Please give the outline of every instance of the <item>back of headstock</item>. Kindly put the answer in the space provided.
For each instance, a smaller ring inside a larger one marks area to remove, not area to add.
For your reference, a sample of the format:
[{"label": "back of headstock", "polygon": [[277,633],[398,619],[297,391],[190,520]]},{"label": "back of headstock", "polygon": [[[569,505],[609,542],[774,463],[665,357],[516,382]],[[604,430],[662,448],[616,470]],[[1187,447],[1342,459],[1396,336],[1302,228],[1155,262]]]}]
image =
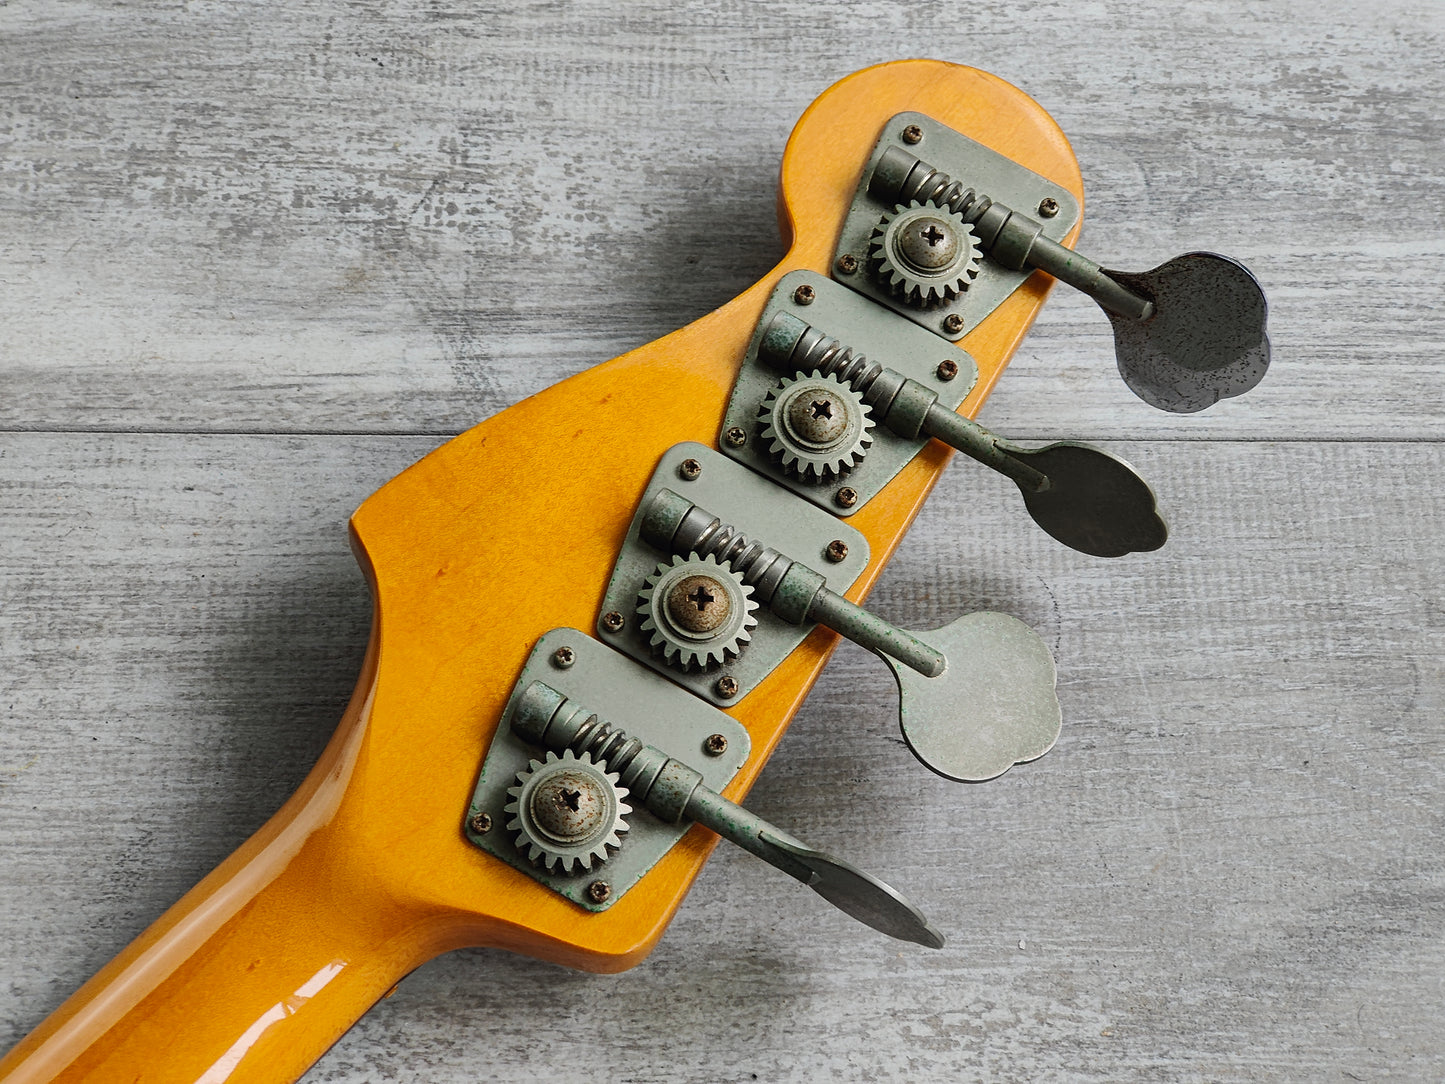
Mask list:
[{"label": "back of headstock", "polygon": [[[779,206],[791,248],[774,271],[732,303],[671,335],[547,389],[450,442],[373,495],[353,518],[353,530],[373,570],[379,617],[379,667],[372,718],[394,720],[400,732],[386,746],[386,765],[372,764],[375,781],[417,779],[407,823],[426,826],[431,865],[447,867],[458,880],[450,905],[486,909],[520,941],[509,946],[584,968],[608,971],[632,965],[652,947],[716,839],[695,828],[655,866],[639,887],[598,915],[580,916],[576,905],[473,849],[457,833],[456,795],[468,793],[528,652],[550,629],[598,627],[611,572],[650,479],[670,450],[688,441],[714,443],[743,357],[779,279],[801,271],[824,280],[863,166],[889,119],[906,110],[928,111],[1081,197],[1079,174],[1063,134],[1037,105],[1012,86],[974,70],[920,60],[868,69],[830,88],[799,120],[783,157]],[[746,793],[824,665],[837,636],[819,627],[762,680],[726,708],[751,738],[751,753],[724,791],[734,799]],[[950,451],[936,443],[926,445],[879,494],[846,519],[870,552],[846,596],[861,602],[920,507]],[[975,412],[1023,336],[1050,287],[1045,276],[1033,276],[959,344],[978,362],[979,378],[963,409]],[[445,785],[414,753],[425,741],[449,751]]]},{"label": "back of headstock", "polygon": [[[878,337],[920,336],[936,353],[916,380],[916,427],[888,438],[918,442],[864,493],[761,475],[746,458],[759,444],[752,430],[729,449],[742,358],[758,372],[841,359],[846,345],[823,319],[867,257],[839,249],[890,140],[915,151],[900,186],[939,140],[895,119],[914,113],[1037,175],[1050,192],[1029,208],[1052,219],[1050,242],[1066,253],[1078,232],[1083,186],[1065,136],[1034,101],[992,75],[939,62],[907,61],[864,70],[827,90],[800,119],[783,157],[778,213],[791,247],[773,272],[727,305],[673,334],[554,386],[467,431],[399,476],[366,501],[351,520],[354,550],[373,587],[376,617],[357,693],[324,755],[299,792],[268,824],[0,1063],[15,1079],[88,1078],[274,1080],[295,1078],[389,987],[433,954],[470,944],[500,947],[594,972],[630,968],[653,947],[718,839],[705,822],[855,910],[899,916],[902,903],[769,826],[746,825],[737,809],[837,644],[831,623],[890,657],[902,691],[906,735],[923,760],[953,778],[981,779],[1047,750],[1057,729],[1051,662],[1010,619],[980,617],[917,636],[884,627],[859,609],[956,445],[1017,480],[1030,512],[1050,533],[1092,553],[1151,548],[1164,540],[1149,491],[1125,465],[1077,444],[1024,450],[965,422],[981,407],[1053,283],[1014,248],[1014,280],[971,325],[950,323],[952,302],[900,315]],[[801,510],[775,519],[826,523],[825,543],[775,544],[801,568],[847,572],[837,591],[815,592],[788,620],[800,630],[776,663],[729,689],[713,669],[693,688],[663,662],[633,660],[609,634],[636,631],[638,607],[612,606],[614,593],[635,601],[638,585],[619,584],[626,547],[651,544],[658,567],[713,544],[693,538],[680,554],[667,553],[689,509],[745,517],[775,498]],[[504,741],[527,741],[540,762],[551,722],[571,725],[552,754],[587,745],[639,803],[646,788],[681,821],[677,839],[625,886],[564,855],[566,891],[487,848],[507,831],[506,813],[477,805],[478,773]],[[988,683],[995,660],[1019,666],[1019,683],[1049,695],[992,708],[1032,725],[1028,748],[960,768],[954,734],[930,725],[930,651],[951,660],[950,677]],[[720,775],[667,807],[665,764],[597,729],[604,720],[654,746],[642,727],[675,710],[703,739],[687,754],[661,751]],[[1149,282],[1087,269],[1080,276],[1115,299]],[[1050,504],[1071,472],[1085,491],[1103,471],[1109,493]],[[751,478],[763,490],[707,489],[718,476]],[[643,512],[666,513],[673,492],[677,523],[660,534]],[[929,944],[922,924],[894,931]]]}]

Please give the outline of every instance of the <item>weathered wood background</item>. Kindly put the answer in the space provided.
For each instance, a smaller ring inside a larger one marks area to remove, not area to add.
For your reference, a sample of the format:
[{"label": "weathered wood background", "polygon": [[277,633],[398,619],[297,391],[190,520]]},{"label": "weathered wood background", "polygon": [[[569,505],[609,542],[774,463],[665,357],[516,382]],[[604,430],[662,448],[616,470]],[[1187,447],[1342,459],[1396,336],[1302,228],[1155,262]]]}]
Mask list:
[{"label": "weathered wood background", "polygon": [[1132,397],[1114,375],[1108,326],[1089,301],[1058,292],[983,417],[1019,438],[1081,437],[1124,451],[1157,486],[1174,532],[1163,552],[1103,563],[1065,551],[1033,529],[1007,484],[962,460],[953,466],[873,599],[885,615],[919,628],[980,605],[1012,611],[1042,629],[1056,650],[1067,726],[1053,754],[986,787],[962,788],[931,777],[899,744],[882,666],[845,646],[752,796],[758,812],[904,886],[951,938],[943,953],[901,948],[854,925],[749,856],[720,849],[654,956],[629,974],[596,978],[487,950],[457,953],[423,968],[367,1016],[306,1078],[312,1081],[971,1079],[1001,1080],[1438,1080],[1445,1076],[1445,802],[1442,792],[1445,332],[1445,8],[1432,0],[1037,3],[575,3],[346,2],[125,4],[0,2],[0,1048],[13,1043],[267,818],[309,770],[349,693],[365,642],[370,602],[346,548],[344,519],[370,491],[444,439],[535,390],[698,317],[748,285],[778,258],[773,184],[783,141],[800,111],[835,78],[879,60],[923,54],[987,67],[1030,91],[1071,134],[1090,192],[1083,248],[1113,267],[1145,267],[1191,247],[1229,252],[1249,263],[1269,290],[1275,367],[1254,394],[1189,418],[1158,414]]}]

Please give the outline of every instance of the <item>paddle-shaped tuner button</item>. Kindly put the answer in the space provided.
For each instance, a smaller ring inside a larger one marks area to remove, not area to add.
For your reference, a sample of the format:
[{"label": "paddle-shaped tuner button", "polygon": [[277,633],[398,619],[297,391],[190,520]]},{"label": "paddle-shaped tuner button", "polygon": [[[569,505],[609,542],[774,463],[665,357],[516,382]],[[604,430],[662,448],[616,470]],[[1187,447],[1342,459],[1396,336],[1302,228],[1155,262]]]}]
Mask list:
[{"label": "paddle-shaped tuner button", "polygon": [[1265,328],[1267,308],[1262,288],[1246,267],[1229,257],[1199,251],[1179,256],[1147,272],[1134,273],[1111,271],[1041,234],[1044,225],[975,191],[895,145],[882,154],[870,178],[869,195],[902,206],[913,200],[931,201],[958,214],[976,231],[982,251],[1001,266],[1014,270],[1039,269],[1084,292],[1098,303],[1113,324],[1118,367],[1128,387],[1152,406],[1172,412],[1194,412],[1254,388],[1268,371],[1270,352]]},{"label": "paddle-shaped tuner button", "polygon": [[1031,628],[1017,619],[997,613],[979,611],[926,634],[933,644],[943,649],[949,663],[938,677],[926,678],[884,656],[896,676],[900,692],[900,724],[905,739],[917,758],[938,774],[957,781],[979,782],[994,778],[1014,765],[1039,758],[1053,747],[1061,731],[1061,709],[1055,692],[1056,671],[1049,649]]},{"label": "paddle-shaped tuner button", "polygon": [[1201,410],[1224,398],[1241,395],[1260,383],[1269,366],[1270,348],[1266,330],[1267,304],[1259,283],[1248,269],[1230,257],[1197,251],[1179,256],[1149,271],[1138,273],[1103,271],[1111,280],[1152,301],[1152,313],[1140,319],[1102,305],[1114,329],[1118,368],[1130,390],[1154,407],[1181,414]]},{"label": "paddle-shaped tuner button", "polygon": [[856,390],[885,427],[906,440],[932,436],[1013,480],[1019,487],[1029,514],[1048,534],[1069,547],[1094,556],[1111,557],[1160,548],[1167,538],[1167,526],[1158,514],[1155,493],[1128,463],[1112,454],[1083,443],[1064,441],[1031,450],[1012,443],[939,403],[936,392],[894,370],[872,361],[786,311],[775,314],[760,339],[758,359],[782,372],[814,370],[837,378]]},{"label": "paddle-shaped tuner button", "polygon": [[816,851],[705,785],[701,773],[653,746],[644,744],[542,682],[532,682],[519,698],[512,715],[512,730],[524,740],[559,753],[570,748],[577,756],[586,753],[617,774],[634,799],[667,824],[689,820],[699,823],[797,879],[844,912],[888,936],[940,949],[945,941],[913,904],[891,886],[841,859]]},{"label": "paddle-shaped tuner button", "polygon": [[1036,759],[1052,746],[1061,724],[1052,657],[1041,639],[1025,624],[1003,614],[974,613],[938,630],[920,634],[901,629],[827,588],[823,575],[736,530],[674,492],[663,488],[655,493],[644,512],[641,531],[643,539],[667,552],[713,554],[754,587],[756,599],[779,617],[794,624],[819,623],[883,657],[899,677],[901,725],[910,748],[923,763],[938,774],[961,781],[979,781],[996,776],[1015,763]]}]

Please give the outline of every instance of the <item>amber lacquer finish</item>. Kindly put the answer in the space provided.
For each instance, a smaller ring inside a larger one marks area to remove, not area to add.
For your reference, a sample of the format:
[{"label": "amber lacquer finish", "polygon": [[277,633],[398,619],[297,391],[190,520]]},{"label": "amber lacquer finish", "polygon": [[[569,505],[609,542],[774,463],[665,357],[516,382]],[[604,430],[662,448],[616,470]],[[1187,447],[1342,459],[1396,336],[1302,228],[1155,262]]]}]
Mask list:
[{"label": "amber lacquer finish", "polygon": [[[657,941],[716,840],[696,827],[639,885],[604,914],[588,914],[466,842],[460,821],[508,692],[537,637],[559,625],[592,628],[618,546],[658,456],[681,440],[713,441],[748,338],[777,278],[800,267],[824,272],[864,162],[888,117],[908,109],[926,113],[1082,195],[1077,166],[1063,134],[1031,98],[985,72],[936,62],[906,61],[863,70],[830,88],[802,116],[783,154],[779,211],[791,248],[776,269],[725,307],[656,342],[573,377],[487,420],[431,454],[369,498],[352,518],[353,547],[374,588],[375,627],[358,689],[332,741],[301,789],[269,823],[0,1062],[5,1080],[284,1081],[295,1079],[404,974],[439,952],[468,944],[501,947],[594,972],[622,970],[640,961]],[[731,711],[753,735],[753,753],[726,793],[745,795],[823,666],[836,639],[821,629]],[[863,599],[925,499],[949,453],[934,443],[849,522],[868,536],[874,559],[849,594]],[[964,341],[982,375],[963,412],[975,413],[1030,325],[1050,283],[1037,273]]]}]

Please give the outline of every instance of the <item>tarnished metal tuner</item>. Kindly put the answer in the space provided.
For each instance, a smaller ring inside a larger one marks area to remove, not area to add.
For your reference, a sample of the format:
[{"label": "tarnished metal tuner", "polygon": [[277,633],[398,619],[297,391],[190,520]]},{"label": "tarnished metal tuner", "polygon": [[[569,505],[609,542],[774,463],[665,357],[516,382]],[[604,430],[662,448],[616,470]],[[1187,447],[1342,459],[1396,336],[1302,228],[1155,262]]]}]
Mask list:
[{"label": "tarnished metal tuner", "polygon": [[671,490],[661,489],[653,497],[644,511],[641,530],[643,540],[667,553],[709,555],[726,564],[751,588],[758,603],[792,625],[819,623],[873,651],[886,655],[930,677],[941,672],[945,662],[942,654],[904,630],[890,624],[826,587],[826,576],[746,535]]},{"label": "tarnished metal tuner", "polygon": [[635,799],[660,820],[672,824],[691,819],[797,879],[844,912],[888,936],[940,949],[945,941],[913,904],[889,885],[842,860],[814,850],[704,784],[702,773],[651,745],[644,744],[542,682],[534,681],[522,693],[512,713],[512,730],[520,739],[551,750],[590,754],[605,762]]},{"label": "tarnished metal tuner", "polygon": [[927,634],[932,643],[891,624],[827,588],[824,576],[740,532],[671,490],[657,490],[644,508],[641,531],[644,541],[668,552],[712,554],[729,563],[753,588],[760,603],[789,623],[819,623],[885,658],[897,677],[900,693],[900,725],[912,752],[933,771],[957,781],[980,781],[1000,774],[1016,763],[1034,759],[1052,747],[1062,725],[1052,657],[1046,645],[1026,624],[1004,614],[971,613]]},{"label": "tarnished metal tuner", "polygon": [[1270,354],[1265,328],[1267,307],[1261,287],[1246,267],[1231,258],[1208,252],[1190,252],[1143,273],[1111,271],[1042,234],[1043,224],[970,188],[899,146],[891,146],[879,157],[868,183],[868,195],[886,205],[906,206],[922,200],[955,213],[974,230],[981,250],[1000,265],[1013,270],[1040,269],[1081,291],[1099,303],[1114,327],[1118,369],[1131,390],[1153,406],[1173,412],[1192,412],[1254,388],[1268,369]]},{"label": "tarnished metal tuner", "polygon": [[882,425],[904,439],[936,438],[1016,482],[1032,519],[1052,537],[1076,550],[1095,556],[1112,557],[1159,548],[1167,538],[1167,527],[1159,515],[1154,492],[1127,462],[1110,453],[1079,442],[1056,442],[1037,449],[1022,448],[939,403],[936,392],[890,368],[867,359],[788,312],[777,312],[763,333],[758,352],[759,360],[782,372],[811,368],[846,382],[869,406]]}]

